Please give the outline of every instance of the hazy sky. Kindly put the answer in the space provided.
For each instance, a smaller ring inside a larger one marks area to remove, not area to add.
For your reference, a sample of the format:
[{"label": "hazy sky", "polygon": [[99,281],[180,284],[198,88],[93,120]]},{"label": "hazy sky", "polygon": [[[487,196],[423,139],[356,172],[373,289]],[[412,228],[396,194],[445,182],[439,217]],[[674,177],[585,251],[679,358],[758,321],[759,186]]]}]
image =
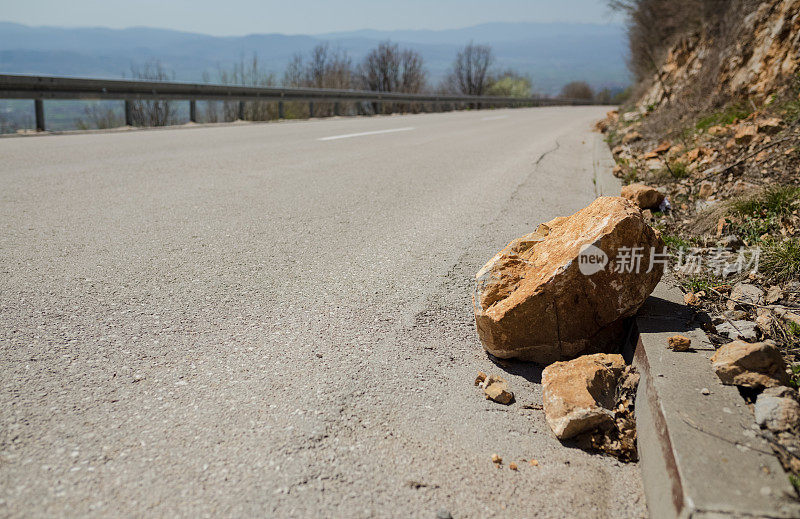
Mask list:
[{"label": "hazy sky", "polygon": [[257,33],[311,34],[369,28],[376,29],[432,29],[459,28],[486,22],[503,21],[559,21],[607,23],[612,20],[604,0],[348,0],[329,1],[307,0],[0,0],[0,20],[32,25],[129,27],[140,26],[167,28],[218,35],[239,35]]}]

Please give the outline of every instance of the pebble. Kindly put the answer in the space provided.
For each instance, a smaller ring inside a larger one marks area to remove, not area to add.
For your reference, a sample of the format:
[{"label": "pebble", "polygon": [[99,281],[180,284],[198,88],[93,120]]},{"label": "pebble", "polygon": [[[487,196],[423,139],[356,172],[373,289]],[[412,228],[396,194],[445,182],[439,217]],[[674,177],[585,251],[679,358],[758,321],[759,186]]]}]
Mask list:
[{"label": "pebble", "polygon": [[703,388],[701,391],[702,394],[704,395],[708,395],[710,394],[710,390],[707,388]]}]

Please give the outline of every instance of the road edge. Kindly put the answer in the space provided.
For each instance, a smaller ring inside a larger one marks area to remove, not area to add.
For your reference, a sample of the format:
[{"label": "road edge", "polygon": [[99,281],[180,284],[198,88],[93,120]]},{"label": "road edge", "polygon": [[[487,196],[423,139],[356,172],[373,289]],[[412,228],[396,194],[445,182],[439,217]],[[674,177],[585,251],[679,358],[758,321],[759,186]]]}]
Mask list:
[{"label": "road edge", "polygon": [[[636,317],[637,336],[632,337],[635,345],[634,363],[641,376],[635,404],[641,473],[649,512],[653,518],[742,517],[770,517],[779,518],[800,517],[800,506],[787,476],[767,442],[759,436],[752,413],[735,387],[723,385],[712,371],[710,360],[714,347],[694,317],[694,312],[684,305],[682,294],[670,276],[666,275]],[[690,337],[695,352],[675,352],[667,349],[667,339],[675,333]]]}]

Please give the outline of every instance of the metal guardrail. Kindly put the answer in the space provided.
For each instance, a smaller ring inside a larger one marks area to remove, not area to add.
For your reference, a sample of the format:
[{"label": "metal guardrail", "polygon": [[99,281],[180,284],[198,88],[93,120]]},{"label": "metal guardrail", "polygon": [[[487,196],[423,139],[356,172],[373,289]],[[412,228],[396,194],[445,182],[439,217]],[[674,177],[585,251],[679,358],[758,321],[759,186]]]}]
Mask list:
[{"label": "metal guardrail", "polygon": [[309,102],[310,113],[313,118],[315,101],[334,102],[334,115],[340,115],[340,102],[403,103],[416,103],[433,106],[434,110],[439,111],[446,107],[453,109],[466,106],[481,107],[509,107],[559,105],[591,105],[591,101],[540,97],[463,96],[455,95],[413,94],[351,90],[300,88],[252,87],[231,85],[131,80],[116,80],[24,75],[0,75],[0,99],[33,99],[35,103],[36,129],[45,132],[44,100],[55,99],[99,100],[108,99],[125,100],[125,124],[133,126],[131,105],[133,100],[185,100],[190,102],[190,120],[196,123],[196,101],[239,101],[239,116],[243,119],[244,103],[250,101],[275,102],[279,104],[279,119],[284,117],[284,102],[302,101]]}]

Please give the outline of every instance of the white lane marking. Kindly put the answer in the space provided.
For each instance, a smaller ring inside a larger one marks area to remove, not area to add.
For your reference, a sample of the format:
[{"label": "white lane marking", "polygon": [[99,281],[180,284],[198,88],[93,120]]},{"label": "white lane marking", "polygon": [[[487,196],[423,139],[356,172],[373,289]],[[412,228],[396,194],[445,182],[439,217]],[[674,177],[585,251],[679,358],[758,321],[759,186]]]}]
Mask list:
[{"label": "white lane marking", "polygon": [[482,118],[482,121],[488,121],[499,120],[508,118],[508,115],[503,115],[501,116],[494,116],[486,117]]},{"label": "white lane marking", "polygon": [[382,130],[349,134],[345,134],[341,135],[331,136],[318,139],[320,141],[326,141],[343,139],[357,137],[374,135],[406,131],[410,131],[416,129],[413,127],[405,127],[401,128]]}]

